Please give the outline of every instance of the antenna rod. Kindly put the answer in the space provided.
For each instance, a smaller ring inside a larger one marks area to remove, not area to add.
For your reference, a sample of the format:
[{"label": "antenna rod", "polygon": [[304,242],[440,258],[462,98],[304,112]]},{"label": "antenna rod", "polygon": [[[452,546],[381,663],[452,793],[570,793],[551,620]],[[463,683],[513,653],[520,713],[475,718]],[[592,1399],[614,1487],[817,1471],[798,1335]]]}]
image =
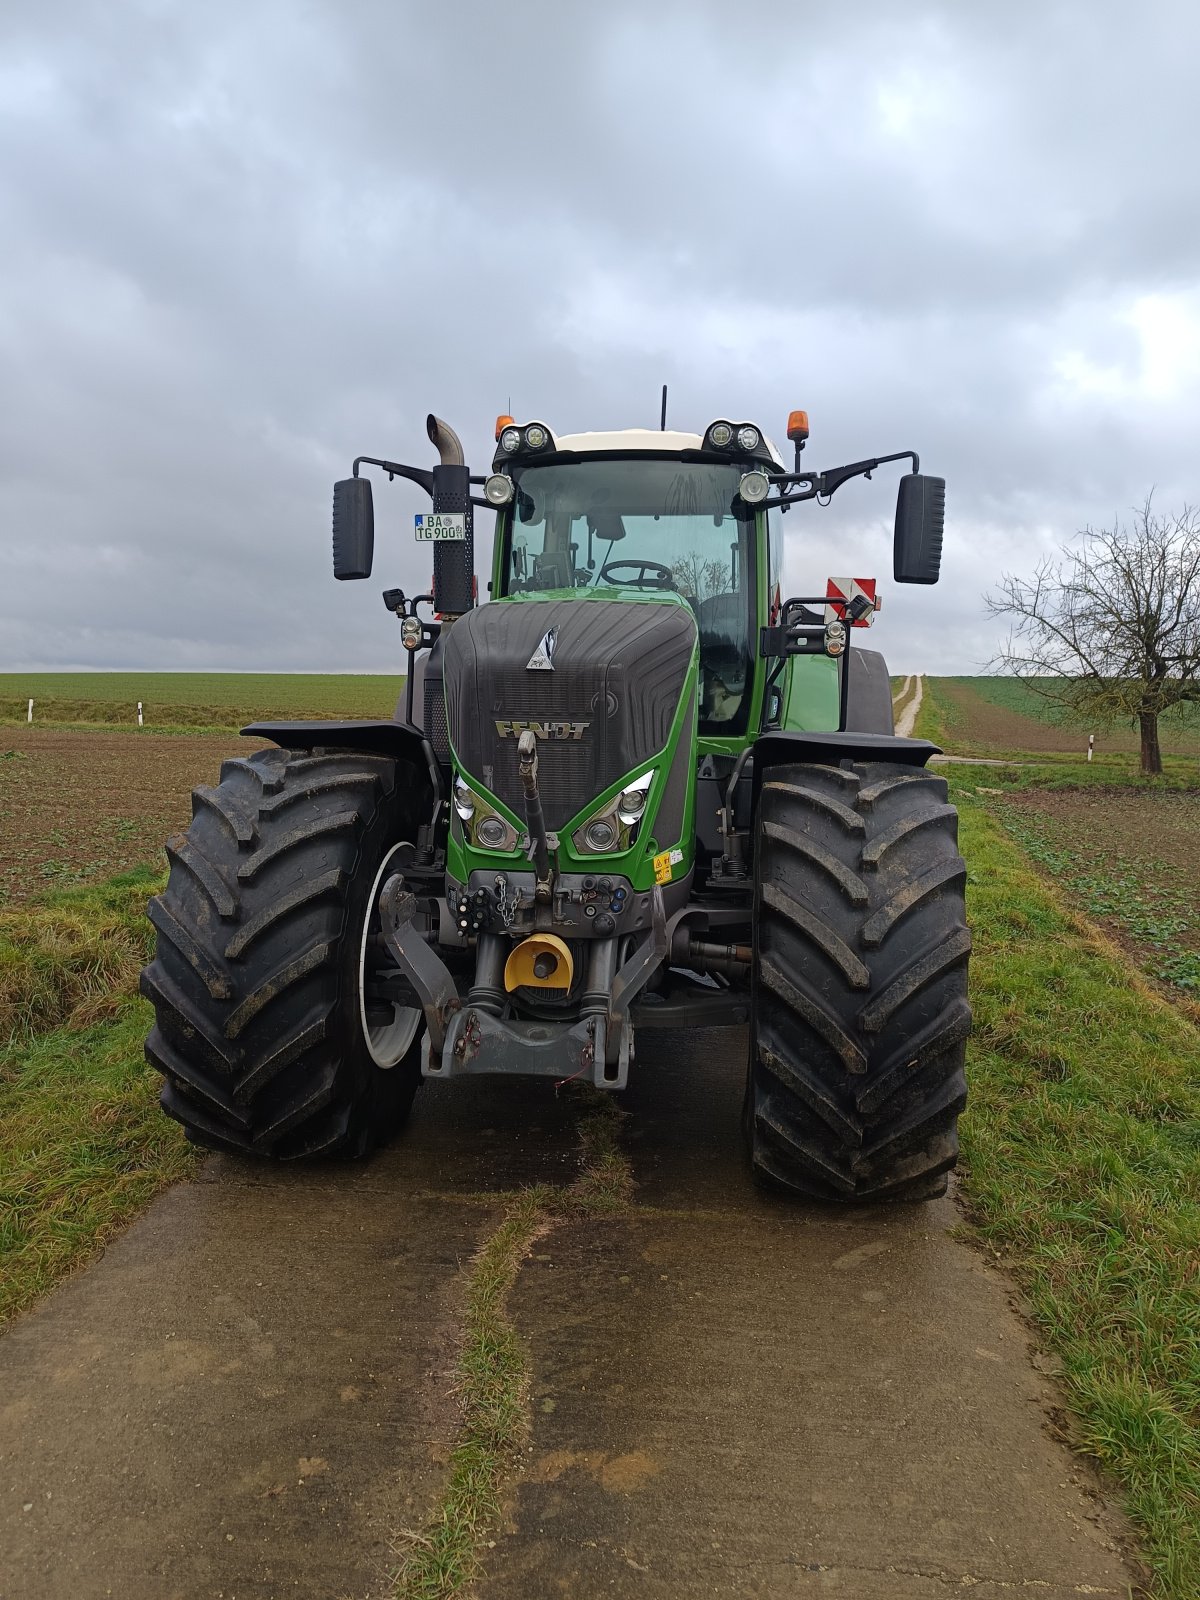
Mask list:
[{"label": "antenna rod", "polygon": [[664,384],[662,390],[661,412],[660,425],[660,431],[666,431],[667,403],[667,385]]}]

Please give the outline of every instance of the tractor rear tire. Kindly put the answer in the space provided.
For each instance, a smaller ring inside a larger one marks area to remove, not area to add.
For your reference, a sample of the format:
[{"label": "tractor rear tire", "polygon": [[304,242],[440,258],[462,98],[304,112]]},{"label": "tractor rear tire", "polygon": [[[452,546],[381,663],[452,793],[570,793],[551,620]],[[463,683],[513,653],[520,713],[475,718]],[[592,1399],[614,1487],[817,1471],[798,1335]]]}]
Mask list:
[{"label": "tractor rear tire", "polygon": [[427,779],[392,760],[342,751],[268,749],[223,763],[219,786],[194,790],[192,824],[166,844],[170,870],[167,887],[147,908],[157,932],[156,957],[142,974],[141,991],[154,1005],[157,1020],[146,1042],[146,1058],[165,1076],[161,1105],[195,1143],[211,1148],[267,1157],[362,1156],[391,1136],[405,1119],[420,1081],[421,1018],[415,1007],[369,1012],[361,996],[369,906],[398,841],[408,839],[426,812]]},{"label": "tractor rear tire", "polygon": [[913,766],[843,762],[840,767],[802,765],[770,768],[762,785],[757,828],[754,1012],[745,1117],[754,1173],[762,1182],[823,1200],[853,1203],[926,1199],[944,1192],[958,1153],[957,1119],[966,1102],[965,1055],[970,1022],[966,980],[971,938],[965,920],[965,865],[957,849],[957,817],[943,779]]}]

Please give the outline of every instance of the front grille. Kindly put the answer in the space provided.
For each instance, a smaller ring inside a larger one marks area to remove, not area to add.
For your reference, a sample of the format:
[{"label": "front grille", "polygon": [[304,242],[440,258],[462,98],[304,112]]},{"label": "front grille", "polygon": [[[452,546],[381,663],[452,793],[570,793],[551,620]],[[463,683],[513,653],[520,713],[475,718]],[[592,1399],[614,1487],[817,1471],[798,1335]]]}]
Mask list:
[{"label": "front grille", "polygon": [[[445,661],[449,733],[460,762],[520,815],[524,813],[517,754],[519,725],[539,723],[539,785],[548,828],[558,830],[595,795],[664,748],[684,688],[689,682],[697,631],[691,610],[676,604],[577,601],[493,603],[458,620],[448,632]],[[550,627],[557,629],[552,671],[528,670],[527,662]],[[555,737],[563,723],[578,726],[579,737]]]}]

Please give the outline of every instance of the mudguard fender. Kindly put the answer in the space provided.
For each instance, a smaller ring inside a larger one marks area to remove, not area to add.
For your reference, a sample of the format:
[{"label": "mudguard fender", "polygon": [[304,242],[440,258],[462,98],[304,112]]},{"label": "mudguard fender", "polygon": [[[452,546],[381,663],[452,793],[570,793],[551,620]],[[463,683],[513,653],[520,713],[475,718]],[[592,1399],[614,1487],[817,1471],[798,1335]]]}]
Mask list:
[{"label": "mudguard fender", "polygon": [[413,725],[393,720],[364,720],[346,721],[321,720],[297,722],[255,722],[240,729],[242,736],[266,739],[283,748],[297,749],[330,748],[411,761],[428,771],[435,797],[440,800],[445,797],[445,782],[432,747],[423,731]]},{"label": "mudguard fender", "polygon": [[267,739],[284,748],[307,749],[326,746],[372,754],[396,757],[418,753],[425,742],[424,732],[413,725],[393,720],[356,720],[350,721],[318,720],[290,722],[255,722],[241,728],[241,735]]},{"label": "mudguard fender", "polygon": [[836,765],[844,760],[863,761],[885,761],[919,767],[925,766],[931,756],[942,753],[940,747],[927,740],[900,737],[892,734],[839,731],[822,732],[779,730],[762,734],[753,745],[753,763],[755,795],[765,773],[773,766],[782,763],[801,763]]}]

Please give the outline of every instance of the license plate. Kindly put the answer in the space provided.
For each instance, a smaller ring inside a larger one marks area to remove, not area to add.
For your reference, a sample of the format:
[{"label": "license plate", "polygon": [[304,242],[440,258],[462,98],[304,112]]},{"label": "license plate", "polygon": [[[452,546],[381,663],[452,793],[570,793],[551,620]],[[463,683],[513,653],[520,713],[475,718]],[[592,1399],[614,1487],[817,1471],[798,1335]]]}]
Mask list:
[{"label": "license plate", "polygon": [[418,542],[443,541],[463,541],[466,537],[466,522],[465,513],[443,513],[415,514],[415,537]]}]

